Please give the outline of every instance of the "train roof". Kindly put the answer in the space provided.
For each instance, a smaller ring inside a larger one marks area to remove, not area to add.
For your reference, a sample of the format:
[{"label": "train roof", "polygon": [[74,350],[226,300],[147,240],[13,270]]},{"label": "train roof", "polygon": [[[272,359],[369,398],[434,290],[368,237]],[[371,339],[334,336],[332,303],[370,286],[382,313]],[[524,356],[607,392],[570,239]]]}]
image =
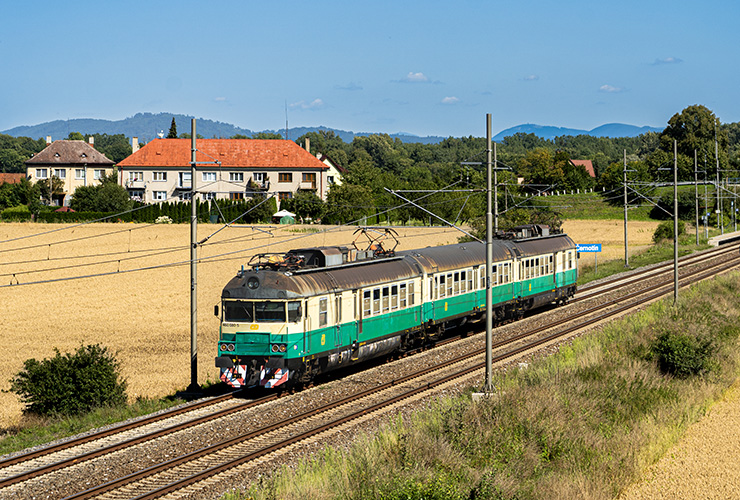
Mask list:
[{"label": "train roof", "polygon": [[[486,243],[470,242],[396,252],[394,257],[371,259],[326,267],[279,271],[267,268],[243,270],[227,284],[222,293],[222,297],[258,300],[283,299],[293,299],[335,291],[356,289],[392,281],[408,279],[421,275],[425,271],[429,273],[479,266],[486,262]],[[511,240],[493,240],[492,245],[494,262],[506,261],[516,257],[527,257],[575,248],[575,244],[566,234]]]}]

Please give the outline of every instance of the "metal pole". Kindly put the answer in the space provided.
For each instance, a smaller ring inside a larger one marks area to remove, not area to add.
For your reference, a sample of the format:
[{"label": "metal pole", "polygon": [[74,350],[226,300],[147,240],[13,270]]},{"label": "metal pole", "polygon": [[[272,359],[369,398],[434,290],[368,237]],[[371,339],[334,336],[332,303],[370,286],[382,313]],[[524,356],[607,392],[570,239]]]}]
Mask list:
[{"label": "metal pole", "polygon": [[486,114],[487,130],[487,202],[486,225],[486,357],[485,380],[484,393],[491,393],[493,388],[492,385],[492,324],[493,320],[492,315],[492,262],[493,258],[492,251],[492,201],[491,197],[492,173],[492,143],[491,120],[491,113]]},{"label": "metal pole", "polygon": [[678,299],[678,224],[678,206],[677,183],[677,141],[674,139],[674,305]]},{"label": "metal pole", "polygon": [[493,159],[494,195],[493,199],[494,205],[494,231],[498,233],[498,195],[497,184],[498,186],[497,177],[497,156],[496,143],[493,143]]},{"label": "metal pole", "polygon": [[716,129],[715,132],[715,145],[716,167],[717,181],[716,185],[718,205],[717,222],[721,230],[721,234],[724,234],[724,227],[722,217],[722,203],[720,189],[720,174],[718,152],[718,145],[716,137]]},{"label": "metal pole", "polygon": [[199,391],[197,363],[197,225],[196,192],[195,186],[196,178],[196,120],[192,118],[191,123],[191,233],[190,244],[191,300],[191,380],[188,389],[189,392]]},{"label": "metal pole", "polygon": [[627,149],[623,150],[624,154],[623,180],[624,190],[624,236],[625,268],[629,267],[628,246],[628,209],[627,186],[627,169],[626,150]]},{"label": "metal pole", "polygon": [[699,210],[698,187],[698,171],[697,156],[697,152],[695,149],[694,154],[694,161],[695,187],[695,223],[696,243],[697,247],[699,244]]}]

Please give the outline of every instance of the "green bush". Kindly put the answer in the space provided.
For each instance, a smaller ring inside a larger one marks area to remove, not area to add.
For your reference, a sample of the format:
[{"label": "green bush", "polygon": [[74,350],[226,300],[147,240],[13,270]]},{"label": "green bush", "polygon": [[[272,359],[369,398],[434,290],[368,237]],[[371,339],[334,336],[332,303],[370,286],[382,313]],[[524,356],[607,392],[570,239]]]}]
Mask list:
[{"label": "green bush", "polygon": [[19,206],[6,208],[0,212],[0,219],[7,221],[22,222],[31,220],[31,213],[26,205],[21,205]]},{"label": "green bush", "polygon": [[[656,243],[662,240],[673,239],[674,227],[674,220],[668,220],[660,223],[656,229],[653,236],[653,241]],[[678,235],[679,237],[684,234],[686,230],[684,221],[678,221]]]},{"label": "green bush", "polygon": [[118,375],[119,363],[105,347],[96,344],[81,347],[73,354],[67,353],[63,355],[55,348],[55,357],[40,362],[33,358],[24,361],[24,369],[11,380],[11,391],[19,395],[26,406],[23,412],[44,415],[75,415],[87,412],[97,407],[123,404],[127,401],[126,392],[127,383]]},{"label": "green bush", "polygon": [[653,357],[658,363],[659,368],[662,372],[682,378],[700,374],[708,371],[715,348],[710,339],[701,339],[680,333],[670,332],[664,332],[657,336],[651,345],[650,351]]}]

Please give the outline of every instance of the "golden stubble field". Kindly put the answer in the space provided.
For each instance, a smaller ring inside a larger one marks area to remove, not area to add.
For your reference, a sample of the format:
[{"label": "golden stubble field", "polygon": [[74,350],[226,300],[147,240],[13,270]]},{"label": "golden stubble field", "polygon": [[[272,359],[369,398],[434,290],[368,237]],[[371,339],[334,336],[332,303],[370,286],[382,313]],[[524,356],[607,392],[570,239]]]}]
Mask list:
[{"label": "golden stubble field", "polygon": [[[0,322],[3,344],[0,371],[0,429],[18,423],[22,413],[22,405],[15,394],[8,392],[10,379],[22,369],[24,360],[31,358],[41,359],[53,356],[55,347],[62,352],[72,352],[82,345],[100,343],[116,354],[129,385],[129,398],[164,396],[185,388],[190,382],[190,306],[189,225],[91,224],[82,226],[22,223],[2,223],[0,227]],[[272,227],[270,235],[245,226],[222,229],[199,249],[198,283],[198,375],[200,383],[217,380],[218,370],[213,366],[219,327],[212,307],[219,303],[221,289],[255,253],[282,252],[295,248],[324,245],[349,245],[355,238],[353,227],[319,233],[303,232],[318,226]],[[623,228],[619,221],[573,221],[564,223],[564,229],[579,243],[603,243],[603,260],[623,256]],[[455,242],[461,233],[452,229],[438,228],[397,228],[401,250]],[[657,222],[630,223],[630,250],[636,250],[648,245]],[[198,231],[198,240],[214,234],[222,226],[201,224]],[[67,278],[105,274],[81,279]]]}]

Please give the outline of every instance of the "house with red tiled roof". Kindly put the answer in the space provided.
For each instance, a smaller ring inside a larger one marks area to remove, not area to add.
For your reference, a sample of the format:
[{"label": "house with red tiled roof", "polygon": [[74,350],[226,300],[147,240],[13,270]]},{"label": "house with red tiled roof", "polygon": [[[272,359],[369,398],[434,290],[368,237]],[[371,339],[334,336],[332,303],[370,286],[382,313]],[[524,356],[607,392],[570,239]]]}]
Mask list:
[{"label": "house with red tiled roof", "polygon": [[0,173],[0,184],[8,183],[9,184],[16,184],[20,183],[22,179],[26,177],[26,175],[22,173]]},{"label": "house with red tiled roof", "polygon": [[596,177],[595,172],[593,165],[592,160],[570,160],[573,165],[578,166],[583,166],[591,177],[594,178]]},{"label": "house with red tiled roof", "polygon": [[88,142],[77,140],[63,140],[51,141],[51,137],[47,136],[47,147],[25,162],[27,171],[27,178],[34,183],[56,177],[62,181],[62,192],[53,196],[52,205],[68,206],[75,189],[80,186],[86,186],[98,183],[102,177],[112,174],[114,170],[114,162],[94,148],[94,140],[91,136]]},{"label": "house with red tiled roof", "polygon": [[[293,141],[272,139],[268,140],[250,139],[197,139],[196,144],[196,159],[197,171],[194,188],[204,200],[215,199],[229,199],[236,200],[252,197],[257,192],[275,194],[279,200],[290,198],[299,190],[311,190],[325,201],[329,186],[327,176],[328,166]],[[119,181],[129,192],[132,197],[147,203],[156,203],[164,201],[189,200],[191,191],[191,139],[154,139],[130,156],[118,163]]]}]

